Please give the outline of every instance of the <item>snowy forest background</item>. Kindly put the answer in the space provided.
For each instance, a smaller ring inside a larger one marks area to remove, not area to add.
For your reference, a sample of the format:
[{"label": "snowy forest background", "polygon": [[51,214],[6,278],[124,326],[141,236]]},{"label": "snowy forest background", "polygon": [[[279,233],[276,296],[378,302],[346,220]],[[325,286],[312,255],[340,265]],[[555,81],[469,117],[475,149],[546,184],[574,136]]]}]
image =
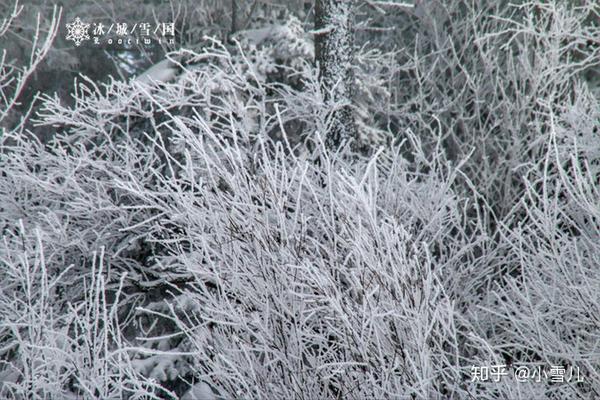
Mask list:
[{"label": "snowy forest background", "polygon": [[[33,0],[0,4],[0,399],[438,399],[600,399],[600,6],[595,0],[561,1],[450,0],[412,1],[198,0],[93,2]],[[79,18],[97,22],[175,21],[175,45],[103,46],[67,41],[65,24]],[[507,374],[484,380],[473,371],[505,365]],[[167,74],[156,80],[142,72],[159,61]],[[511,372],[524,366],[545,372],[522,380]],[[561,379],[552,366],[578,372],[581,379]]]}]

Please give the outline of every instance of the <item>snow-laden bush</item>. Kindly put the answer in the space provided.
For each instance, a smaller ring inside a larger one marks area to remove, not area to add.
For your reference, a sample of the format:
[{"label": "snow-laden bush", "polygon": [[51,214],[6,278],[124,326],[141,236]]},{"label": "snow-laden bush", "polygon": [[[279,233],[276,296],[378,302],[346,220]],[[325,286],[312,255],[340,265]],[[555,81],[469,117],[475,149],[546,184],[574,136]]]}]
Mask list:
[{"label": "snow-laden bush", "polygon": [[[29,393],[35,396],[138,397],[142,394],[174,398],[197,381],[226,398],[339,397],[349,398],[418,396],[422,398],[460,392],[465,370],[460,344],[465,324],[457,315],[468,302],[469,286],[461,277],[471,272],[480,233],[478,225],[465,222],[467,203],[451,191],[457,170],[446,166],[441,152],[426,157],[416,136],[402,146],[374,149],[371,155],[326,151],[319,131],[312,132],[311,145],[290,144],[282,117],[292,112],[287,105],[302,103],[300,96],[319,96],[319,85],[309,79],[303,92],[287,88],[287,101],[274,101],[267,92],[282,93],[282,86],[271,88],[248,58],[242,66],[218,45],[203,53],[186,55],[194,61],[175,83],[161,84],[111,82],[100,89],[91,82],[80,84],[74,108],[66,108],[56,98],[46,97],[38,122],[61,131],[48,146],[14,132],[3,139],[0,219],[4,230],[0,337],[5,351],[3,396],[20,398]],[[326,109],[312,115],[311,126],[327,131]],[[410,164],[401,154],[411,154]]]},{"label": "snow-laden bush", "polygon": [[[359,129],[366,145],[360,155],[347,148],[331,151],[323,145],[335,104],[325,101],[315,68],[303,60],[279,55],[305,57],[310,46],[294,19],[275,37],[295,38],[291,46],[244,42],[229,48],[209,39],[196,50],[171,55],[183,71],[173,82],[113,81],[101,86],[83,77],[70,108],[57,97],[45,96],[36,121],[56,137],[46,145],[18,129],[6,129],[0,143],[0,397],[9,398],[208,398],[594,398],[598,396],[597,316],[598,214],[598,98],[581,77],[597,64],[597,48],[581,46],[597,31],[587,21],[594,4],[573,8],[546,2],[477,12],[459,1],[420,2],[413,15],[423,32],[405,38],[413,46],[398,53],[398,64],[380,65],[384,53],[360,52],[356,64],[362,71]],[[577,367],[584,382],[553,382],[545,375],[519,383],[509,372],[496,382],[473,380],[473,367]],[[394,71],[403,87],[400,107],[384,113],[390,90],[379,77]],[[380,129],[387,118],[399,141],[385,148],[373,147],[391,134]]]},{"label": "snow-laden bush", "polygon": [[[600,126],[600,104],[585,87],[581,85],[573,102],[557,109],[548,109],[550,136],[544,144],[545,154],[538,162],[523,167],[526,192],[522,200],[513,210],[502,230],[503,238],[500,246],[507,250],[503,263],[503,278],[494,283],[481,305],[483,312],[474,311],[480,318],[478,332],[486,336],[494,355],[504,363],[527,364],[548,370],[550,365],[567,367],[566,376],[573,372],[575,385],[558,382],[549,386],[547,376],[530,388],[532,397],[556,398],[596,398],[600,393],[598,336],[600,332],[597,312],[599,305],[600,281],[597,274],[600,261],[600,141],[598,137]],[[494,334],[484,333],[492,328]]]},{"label": "snow-laden bush", "polygon": [[544,146],[550,134],[545,103],[568,103],[583,79],[600,76],[600,27],[597,23],[600,3],[592,1],[528,1],[512,2],[493,0],[420,1],[411,13],[399,13],[396,31],[386,31],[380,43],[394,45],[398,50],[394,90],[396,100],[390,113],[401,130],[408,125],[416,132],[432,132],[443,136],[449,159],[462,159],[471,154],[463,169],[499,219],[505,216],[521,197],[525,188],[515,170],[520,164],[538,161],[544,155]]},{"label": "snow-laden bush", "polygon": [[[131,365],[122,336],[118,315],[122,286],[107,287],[105,266],[102,252],[91,254],[90,271],[75,278],[69,275],[74,267],[53,259],[56,253],[47,254],[44,249],[48,235],[36,228],[29,234],[21,220],[14,231],[5,236],[1,247],[2,283],[0,290],[0,338],[2,345],[2,364],[0,368],[0,395],[4,398],[63,398],[67,399],[86,398],[156,398],[152,393],[164,391],[156,383],[143,376]],[[70,292],[71,298],[67,297],[67,287],[80,285],[80,290]]]}]

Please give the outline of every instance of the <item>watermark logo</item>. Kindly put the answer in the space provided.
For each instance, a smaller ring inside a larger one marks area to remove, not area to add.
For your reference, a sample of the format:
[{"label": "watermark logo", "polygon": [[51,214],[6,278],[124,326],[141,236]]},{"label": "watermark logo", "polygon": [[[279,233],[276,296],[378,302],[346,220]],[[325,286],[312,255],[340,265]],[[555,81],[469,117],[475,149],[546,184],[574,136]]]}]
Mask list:
[{"label": "watermark logo", "polygon": [[502,365],[480,366],[471,366],[471,382],[498,382],[504,377],[512,377],[519,383],[530,381],[537,382],[548,381],[554,383],[579,383],[584,381],[578,366],[550,365],[549,366],[517,365],[509,366],[501,364]]},{"label": "watermark logo", "polygon": [[174,22],[159,22],[155,23],[143,22],[131,24],[126,22],[117,22],[110,24],[105,24],[101,22],[85,23],[78,16],[73,22],[65,24],[68,31],[66,38],[67,41],[73,41],[75,46],[79,46],[84,42],[90,40],[93,45],[107,44],[128,45],[134,44],[149,45],[165,43],[168,44],[174,44],[175,30],[175,26]]},{"label": "watermark logo", "polygon": [[83,41],[90,40],[89,32],[88,32],[90,25],[81,21],[81,20],[78,16],[74,22],[66,24],[68,32],[66,38],[67,41],[73,41],[76,46],[80,46]]}]

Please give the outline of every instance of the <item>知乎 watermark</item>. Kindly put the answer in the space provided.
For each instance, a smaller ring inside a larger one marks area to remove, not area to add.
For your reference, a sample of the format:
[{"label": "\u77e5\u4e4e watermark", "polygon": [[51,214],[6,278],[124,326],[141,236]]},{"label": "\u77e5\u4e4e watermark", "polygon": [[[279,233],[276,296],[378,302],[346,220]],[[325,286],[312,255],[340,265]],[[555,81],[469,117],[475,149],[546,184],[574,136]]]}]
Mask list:
[{"label": "\u77e5\u4e4e watermark", "polygon": [[488,366],[471,366],[471,382],[497,382],[506,377],[513,377],[518,382],[538,382],[547,381],[557,383],[561,383],[570,382],[574,383],[583,382],[584,380],[580,373],[579,367],[575,366],[553,365],[542,366],[538,365],[513,365],[509,366],[505,365],[492,365]]}]

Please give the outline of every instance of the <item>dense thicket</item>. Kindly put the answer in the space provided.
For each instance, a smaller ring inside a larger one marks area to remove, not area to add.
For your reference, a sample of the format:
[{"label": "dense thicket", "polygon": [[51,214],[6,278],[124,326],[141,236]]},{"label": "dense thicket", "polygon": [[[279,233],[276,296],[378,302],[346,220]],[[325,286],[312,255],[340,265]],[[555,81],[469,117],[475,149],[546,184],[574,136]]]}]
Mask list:
[{"label": "dense thicket", "polygon": [[[0,398],[262,398],[416,398],[551,399],[599,397],[600,221],[600,112],[597,81],[600,54],[599,7],[592,2],[536,2],[511,5],[495,1],[421,1],[414,8],[376,0],[357,8],[352,100],[357,146],[327,147],[336,111],[350,104],[325,93],[314,58],[311,27],[292,14],[267,27],[258,20],[223,42],[212,36],[168,55],[182,72],[171,82],[78,79],[71,105],[49,92],[33,105],[27,122],[49,132],[52,140],[44,144],[9,112],[23,82],[35,67],[35,57],[24,66],[6,59],[0,73],[3,88],[0,189]],[[507,374],[485,382],[477,381],[473,368],[505,365]],[[518,383],[513,371],[524,366],[547,373]],[[577,376],[547,375],[557,365]]]}]

